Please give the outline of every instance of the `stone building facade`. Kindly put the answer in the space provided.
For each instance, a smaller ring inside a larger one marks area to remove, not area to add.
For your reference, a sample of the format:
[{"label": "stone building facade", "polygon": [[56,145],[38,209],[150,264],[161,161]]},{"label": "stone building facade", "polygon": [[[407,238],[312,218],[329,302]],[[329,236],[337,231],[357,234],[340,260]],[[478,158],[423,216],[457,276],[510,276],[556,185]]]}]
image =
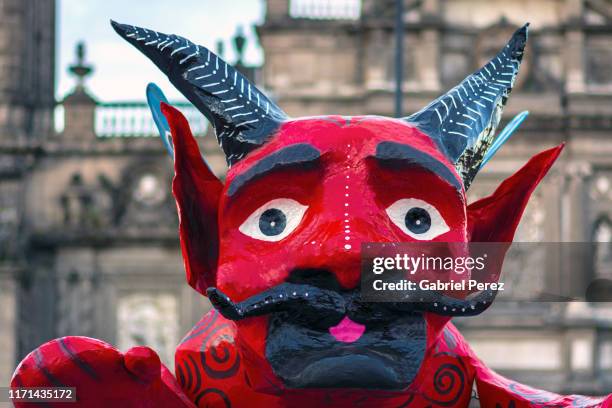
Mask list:
[{"label": "stone building facade", "polygon": [[[55,47],[54,0],[42,0],[31,3],[27,8],[20,0],[2,0],[0,6],[0,143],[7,147],[6,154],[0,153],[0,348],[0,384],[7,384],[9,371],[14,364],[17,354],[16,327],[18,316],[18,283],[16,277],[20,274],[19,265],[15,260],[23,241],[18,236],[21,228],[24,184],[23,179],[32,163],[31,157],[15,154],[14,147],[37,143],[50,135],[52,127],[52,113],[55,106],[54,93],[54,72],[53,68]],[[46,61],[42,68],[38,61]],[[38,27],[31,30],[27,27]]]},{"label": "stone building facade", "polygon": [[[42,342],[66,334],[94,336],[124,348],[137,343],[151,344],[170,363],[175,343],[210,306],[185,284],[177,237],[175,208],[169,190],[172,168],[150,122],[144,104],[96,102],[80,79],[73,92],[61,101],[65,119],[64,131],[55,133],[53,123],[54,0],[0,0],[0,249],[0,384],[6,384],[17,361]],[[531,38],[517,86],[506,110],[507,117],[526,109],[532,113],[520,130],[480,174],[468,193],[470,201],[486,195],[536,152],[566,141],[565,153],[533,197],[519,229],[517,240],[533,243],[533,250],[513,254],[510,265],[512,281],[544,289],[550,284],[586,285],[595,278],[612,279],[610,244],[612,237],[612,69],[612,4],[607,0],[406,0],[405,33],[404,107],[407,114],[415,111],[452,86],[500,48],[517,25],[531,21]],[[257,28],[266,61],[256,78],[287,113],[296,116],[337,113],[393,115],[393,0],[266,0],[266,20]],[[482,358],[492,367],[521,381],[555,391],[599,394],[612,391],[612,305],[604,303],[517,302],[504,300],[480,317],[456,322]],[[553,259],[537,257],[540,242],[598,242],[596,255],[583,266],[564,253]],[[225,172],[224,161],[212,136],[199,139],[206,158],[220,176]],[[185,106],[196,133],[210,133],[201,117]],[[72,70],[83,77],[89,69],[82,57]],[[542,274],[527,273],[523,260],[530,260]]]}]

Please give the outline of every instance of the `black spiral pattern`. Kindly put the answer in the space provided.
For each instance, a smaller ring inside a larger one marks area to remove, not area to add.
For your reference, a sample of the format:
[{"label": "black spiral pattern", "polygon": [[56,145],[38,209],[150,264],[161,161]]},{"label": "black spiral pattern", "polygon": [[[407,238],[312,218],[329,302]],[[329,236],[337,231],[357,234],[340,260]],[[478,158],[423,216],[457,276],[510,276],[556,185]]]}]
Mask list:
[{"label": "black spiral pattern", "polygon": [[227,329],[231,328],[229,323],[225,323],[213,328],[205,337],[202,342],[200,358],[203,368],[209,378],[219,379],[223,379],[235,376],[240,367],[241,360],[240,355],[236,347],[232,346],[234,342],[234,337]]},{"label": "black spiral pattern", "polygon": [[464,394],[466,389],[467,382],[467,370],[465,365],[460,357],[452,353],[445,352],[441,352],[434,355],[435,358],[442,358],[452,360],[440,364],[433,377],[433,387],[436,394],[432,396],[422,395],[427,400],[442,407],[455,407],[457,403]]},{"label": "black spiral pattern", "polygon": [[396,408],[406,408],[410,407],[411,404],[415,397],[415,394],[410,394],[406,400],[399,406]]},{"label": "black spiral pattern", "polygon": [[186,384],[184,371],[183,367],[184,366],[179,363],[176,368],[176,374],[179,384],[183,390],[187,390],[186,388]]},{"label": "black spiral pattern", "polygon": [[234,340],[232,324],[218,320],[219,314],[214,311],[195,326],[191,333],[180,343],[194,342],[193,346],[189,346],[186,352],[180,354],[181,358],[176,367],[176,373],[179,384],[184,391],[197,406],[204,407],[214,404],[222,406],[231,407],[231,401],[228,395],[221,389],[210,387],[209,379],[226,379],[237,374],[240,367],[241,359],[236,347],[233,346]]},{"label": "black spiral pattern", "polygon": [[215,401],[220,399],[224,404],[226,408],[231,408],[231,402],[228,396],[221,390],[217,388],[207,388],[201,392],[197,395],[194,402],[197,407],[206,407],[211,405]]}]

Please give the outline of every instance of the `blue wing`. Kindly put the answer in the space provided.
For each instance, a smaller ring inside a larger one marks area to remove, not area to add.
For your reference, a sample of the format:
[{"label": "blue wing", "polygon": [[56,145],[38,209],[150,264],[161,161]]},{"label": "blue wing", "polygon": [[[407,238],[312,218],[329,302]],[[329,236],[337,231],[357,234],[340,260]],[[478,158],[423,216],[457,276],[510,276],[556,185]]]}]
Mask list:
[{"label": "blue wing", "polygon": [[159,87],[153,83],[149,83],[146,90],[147,101],[157,128],[160,134],[161,139],[168,152],[171,157],[174,157],[173,144],[169,125],[165,117],[161,111],[161,103],[163,102],[169,104],[167,99]]},{"label": "blue wing", "polygon": [[480,168],[484,167],[484,166],[496,153],[501,147],[511,136],[518,128],[526,118],[530,112],[524,111],[515,116],[504,128],[497,138],[495,140],[487,152],[481,164]]}]

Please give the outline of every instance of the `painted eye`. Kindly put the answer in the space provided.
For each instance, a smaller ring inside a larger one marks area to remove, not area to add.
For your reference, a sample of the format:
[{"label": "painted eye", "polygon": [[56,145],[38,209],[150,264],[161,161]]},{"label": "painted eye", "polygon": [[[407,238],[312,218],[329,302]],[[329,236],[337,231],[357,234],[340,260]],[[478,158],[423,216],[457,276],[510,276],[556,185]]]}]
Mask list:
[{"label": "painted eye", "polygon": [[248,217],[239,228],[239,231],[252,238],[265,241],[279,241],[288,236],[299,224],[302,219],[307,207],[292,199],[284,198],[269,201],[259,208]]},{"label": "painted eye", "polygon": [[420,240],[430,240],[449,231],[449,227],[436,208],[425,201],[413,198],[407,199],[400,199],[387,208],[386,211],[392,222],[405,233],[415,239]]}]

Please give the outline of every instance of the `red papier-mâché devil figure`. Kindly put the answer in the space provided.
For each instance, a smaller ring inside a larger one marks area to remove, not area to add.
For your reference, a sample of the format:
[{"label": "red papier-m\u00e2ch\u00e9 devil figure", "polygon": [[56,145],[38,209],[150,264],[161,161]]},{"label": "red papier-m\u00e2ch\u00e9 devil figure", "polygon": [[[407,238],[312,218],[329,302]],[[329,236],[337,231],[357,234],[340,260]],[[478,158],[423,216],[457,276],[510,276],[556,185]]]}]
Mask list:
[{"label": "red papier-m\u00e2ch\u00e9 devil figure", "polygon": [[[92,407],[468,407],[475,389],[481,407],[610,407],[611,397],[564,396],[531,388],[498,375],[479,360],[450,320],[454,316],[478,315],[492,303],[491,290],[455,296],[435,291],[427,302],[375,303],[360,300],[361,243],[403,242],[511,242],[528,199],[561,152],[563,144],[538,153],[487,197],[467,205],[466,191],[478,171],[511,132],[494,134],[519,69],[527,39],[528,25],[518,29],[505,47],[478,71],[420,111],[404,119],[375,116],[327,116],[290,118],[240,73],[208,49],[179,36],[112,22],[118,34],[150,58],[210,121],[230,166],[224,184],[213,174],[201,154],[185,117],[168,103],[155,85],[149,85],[149,101],[166,147],[174,158],[175,174],[172,186],[180,217],[180,240],[188,283],[215,306],[182,340],[175,353],[175,378],[149,347],[135,347],[123,353],[106,343],[86,337],[66,337],[46,343],[28,355],[16,369],[11,387],[75,386],[78,401],[65,406]],[[64,406],[50,402],[41,406]]]}]

